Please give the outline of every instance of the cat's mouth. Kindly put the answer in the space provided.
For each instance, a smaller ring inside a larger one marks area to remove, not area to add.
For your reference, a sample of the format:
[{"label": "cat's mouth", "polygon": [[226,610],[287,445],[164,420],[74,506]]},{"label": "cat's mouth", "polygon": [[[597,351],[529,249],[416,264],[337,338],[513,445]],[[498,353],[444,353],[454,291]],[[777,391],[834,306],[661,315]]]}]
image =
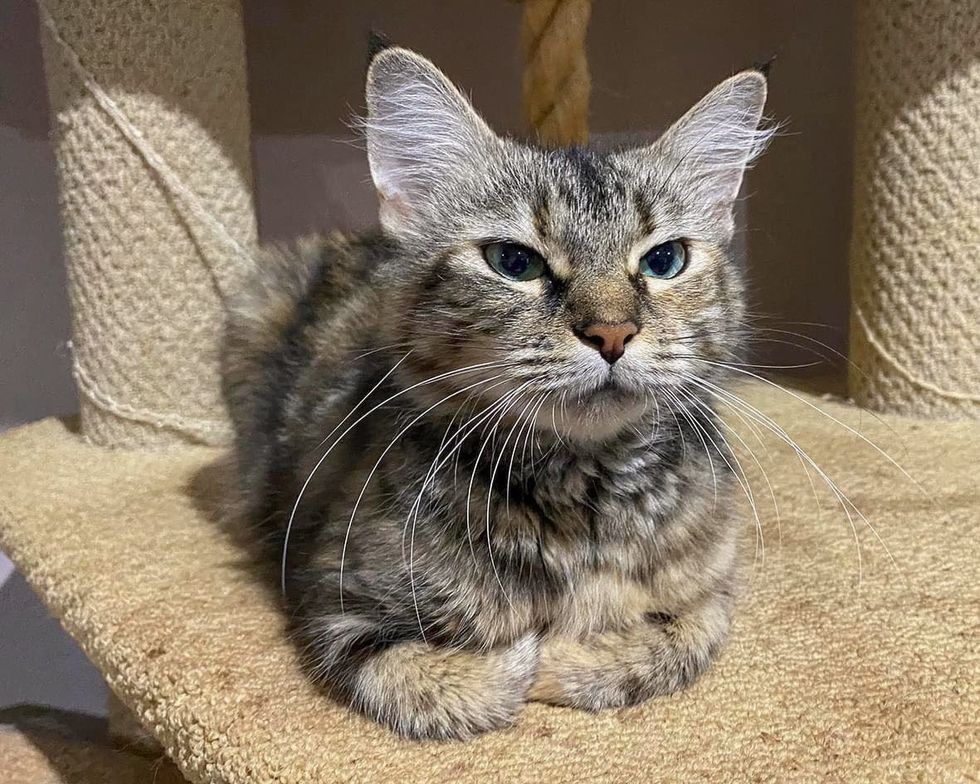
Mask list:
[{"label": "cat's mouth", "polygon": [[[615,436],[625,427],[641,418],[646,410],[646,397],[616,373],[609,373],[581,394],[570,395],[562,407],[562,436],[575,441],[599,441]],[[551,426],[550,420],[546,425]]]},{"label": "cat's mouth", "polygon": [[637,393],[637,388],[627,368],[623,367],[619,362],[615,365],[609,366],[597,383],[596,388],[596,392],[609,393],[616,393],[626,396],[635,396]]},{"label": "cat's mouth", "polygon": [[610,368],[603,381],[599,384],[599,389],[604,391],[617,390],[625,390],[619,377],[615,373],[614,368]]},{"label": "cat's mouth", "polygon": [[607,402],[631,401],[637,398],[636,390],[631,386],[626,384],[611,372],[594,391],[593,396]]},{"label": "cat's mouth", "polygon": [[643,397],[635,384],[630,382],[628,375],[612,366],[602,377],[594,380],[590,387],[581,397],[592,405],[613,406],[620,404],[630,404]]}]

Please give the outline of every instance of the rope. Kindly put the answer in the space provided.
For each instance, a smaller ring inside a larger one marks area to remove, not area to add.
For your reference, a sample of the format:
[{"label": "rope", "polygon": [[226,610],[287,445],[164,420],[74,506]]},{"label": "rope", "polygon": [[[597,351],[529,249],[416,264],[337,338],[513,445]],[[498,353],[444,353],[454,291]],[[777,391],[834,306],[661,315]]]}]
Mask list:
[{"label": "rope", "polygon": [[[36,0],[41,20],[66,57],[69,63],[87,90],[147,165],[159,178],[166,187],[170,196],[179,198],[191,213],[209,227],[217,238],[241,258],[251,258],[250,252],[237,241],[220,220],[210,212],[148,141],[138,127],[131,122],[120,107],[98,83],[90,71],[86,68],[75,50],[61,35],[53,18],[42,0]],[[228,296],[221,278],[209,259],[201,253],[222,299]],[[188,230],[195,234],[188,225]]]},{"label": "rope", "polygon": [[947,399],[975,402],[980,402],[980,394],[976,394],[944,389],[927,380],[919,378],[903,365],[890,353],[872,331],[861,309],[855,306],[854,311],[855,316],[868,342],[882,358],[898,372],[901,376],[914,385]]},{"label": "rope", "polygon": [[103,391],[87,372],[81,363],[73,360],[73,374],[79,391],[94,405],[120,418],[158,428],[165,428],[178,431],[204,444],[213,444],[227,434],[227,425],[221,421],[190,418],[177,414],[166,414],[140,409],[119,401]]},{"label": "rope", "polygon": [[542,143],[557,145],[585,144],[588,140],[588,110],[591,85],[585,48],[586,33],[590,16],[591,0],[523,0],[522,44],[525,66],[523,77],[523,100],[528,121]]}]

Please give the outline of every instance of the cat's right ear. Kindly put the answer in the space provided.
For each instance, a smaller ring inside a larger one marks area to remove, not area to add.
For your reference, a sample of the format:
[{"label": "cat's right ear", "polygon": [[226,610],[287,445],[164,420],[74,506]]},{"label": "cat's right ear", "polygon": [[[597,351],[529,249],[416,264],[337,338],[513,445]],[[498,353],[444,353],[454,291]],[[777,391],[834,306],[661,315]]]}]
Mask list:
[{"label": "cat's right ear", "polygon": [[653,146],[657,155],[673,163],[672,172],[705,207],[718,206],[728,208],[737,196],[746,169],[765,149],[776,130],[773,126],[761,125],[767,93],[767,77],[760,69],[750,69],[737,74],[718,85],[671,127]]},{"label": "cat's right ear", "polygon": [[371,175],[380,200],[380,219],[385,229],[396,235],[410,234],[419,227],[434,189],[458,182],[462,187],[474,175],[497,138],[463,95],[434,64],[414,52],[398,47],[382,48],[372,59],[368,69],[366,95],[368,113],[364,124]]}]

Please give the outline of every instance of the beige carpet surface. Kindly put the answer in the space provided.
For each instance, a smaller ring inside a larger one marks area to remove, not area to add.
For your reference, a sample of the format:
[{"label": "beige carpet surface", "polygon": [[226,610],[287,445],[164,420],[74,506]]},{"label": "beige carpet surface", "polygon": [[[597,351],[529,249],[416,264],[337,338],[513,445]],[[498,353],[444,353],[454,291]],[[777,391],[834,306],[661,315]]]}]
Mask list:
[{"label": "beige carpet surface", "polygon": [[[9,433],[0,440],[0,541],[63,624],[105,674],[114,691],[153,731],[187,777],[194,782],[535,782],[970,781],[979,769],[980,581],[978,530],[980,424],[875,418],[848,405],[756,387],[742,393],[787,429],[873,523],[884,546],[861,519],[854,520],[862,558],[846,518],[815,475],[816,496],[795,454],[775,437],[764,437],[765,450],[741,424],[739,429],[770,477],[780,514],[778,522],[768,490],[750,456],[743,457],[765,532],[765,555],[752,569],[730,646],[703,682],[681,695],[635,708],[591,714],[531,705],[517,726],[467,744],[402,742],[323,697],[301,675],[274,598],[248,567],[244,552],[209,517],[195,491],[218,452],[194,446],[163,454],[110,452],[85,444],[61,422],[50,420]],[[808,407],[813,404],[868,436],[898,460],[928,496],[854,434]],[[755,537],[749,528],[745,546],[755,549]]]}]

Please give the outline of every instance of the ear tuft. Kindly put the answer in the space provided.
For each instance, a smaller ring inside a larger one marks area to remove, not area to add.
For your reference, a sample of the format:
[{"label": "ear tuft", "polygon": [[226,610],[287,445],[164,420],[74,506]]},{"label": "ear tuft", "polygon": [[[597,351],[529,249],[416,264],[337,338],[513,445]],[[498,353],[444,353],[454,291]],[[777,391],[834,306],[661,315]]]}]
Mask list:
[{"label": "ear tuft", "polygon": [[384,33],[373,29],[369,34],[368,39],[368,53],[367,62],[368,68],[377,55],[384,50],[395,47],[393,43]]},{"label": "ear tuft", "polygon": [[755,70],[762,74],[766,79],[768,81],[773,64],[777,61],[778,55],[774,53],[767,60],[758,62],[753,65],[751,70]]}]

